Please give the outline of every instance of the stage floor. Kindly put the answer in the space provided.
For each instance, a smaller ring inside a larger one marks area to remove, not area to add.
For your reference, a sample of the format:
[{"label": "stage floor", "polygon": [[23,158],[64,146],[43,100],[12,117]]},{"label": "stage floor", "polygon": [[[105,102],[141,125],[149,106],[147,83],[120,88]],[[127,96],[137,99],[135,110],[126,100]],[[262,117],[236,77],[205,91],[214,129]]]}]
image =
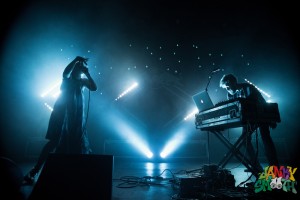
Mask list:
[{"label": "stage floor", "polygon": [[[189,181],[187,185],[183,185],[182,182],[186,178],[197,177],[203,175],[203,166],[214,166],[214,163],[207,163],[202,161],[186,159],[180,159],[169,162],[150,162],[129,158],[114,158],[113,176],[112,185],[112,200],[163,200],[178,199],[182,200],[193,199],[247,199],[273,199],[276,192],[268,193],[261,192],[254,196],[254,188],[250,188],[251,186],[243,184],[238,187],[241,183],[249,179],[249,182],[255,183],[256,179],[251,173],[243,171],[246,169],[241,163],[228,163],[223,170],[229,172],[233,175],[235,181],[233,190],[220,188],[218,190],[223,194],[208,192],[209,193],[202,192],[203,188],[199,189],[200,193],[195,194],[196,189],[194,188],[193,181]],[[21,191],[27,200],[35,184],[32,185],[24,185],[21,187]],[[34,164],[34,162],[29,162],[21,164],[21,168],[24,174],[26,174]],[[297,195],[286,194],[285,198],[293,199]],[[262,164],[263,167],[267,165]]]}]

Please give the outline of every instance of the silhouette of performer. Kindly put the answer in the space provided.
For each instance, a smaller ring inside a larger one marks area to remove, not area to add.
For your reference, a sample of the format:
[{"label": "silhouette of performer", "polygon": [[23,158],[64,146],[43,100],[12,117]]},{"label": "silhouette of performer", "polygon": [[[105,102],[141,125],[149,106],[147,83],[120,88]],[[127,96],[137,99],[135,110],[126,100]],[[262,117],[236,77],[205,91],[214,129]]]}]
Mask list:
[{"label": "silhouette of performer", "polygon": [[89,59],[78,56],[68,64],[63,73],[63,80],[60,87],[61,93],[55,103],[49,120],[48,129],[46,134],[46,138],[48,141],[43,148],[36,164],[24,178],[25,182],[33,183],[36,175],[38,174],[46,160],[49,153],[55,151],[55,153],[74,154],[90,154],[91,152],[85,124],[86,126],[86,120],[84,112],[84,97],[83,92],[85,87],[92,91],[96,91],[97,87],[86,66]]},{"label": "silhouette of performer", "polygon": [[[239,98],[245,98],[250,100],[255,103],[260,104],[267,104],[261,93],[252,85],[248,83],[238,83],[236,77],[232,74],[226,74],[221,78],[220,83],[220,87],[221,87],[227,90],[227,99],[229,100]],[[258,125],[260,132],[261,138],[264,146],[265,154],[268,160],[270,166],[274,165],[279,166],[276,149],[272,139],[270,135],[270,127],[275,128],[277,124],[259,123]],[[263,169],[259,163],[252,144],[251,141],[251,133],[247,137],[246,142],[247,144],[245,145],[249,156],[252,163],[261,173]],[[243,133],[248,132],[247,128],[243,127]]]}]

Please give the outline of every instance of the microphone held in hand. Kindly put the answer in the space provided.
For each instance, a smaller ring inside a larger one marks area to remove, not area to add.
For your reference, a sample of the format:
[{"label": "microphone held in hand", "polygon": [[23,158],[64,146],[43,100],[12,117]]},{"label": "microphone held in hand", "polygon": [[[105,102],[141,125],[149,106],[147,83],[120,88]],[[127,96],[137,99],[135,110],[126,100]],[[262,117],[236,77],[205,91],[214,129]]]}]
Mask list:
[{"label": "microphone held in hand", "polygon": [[84,66],[82,66],[81,71],[85,74],[89,73],[88,72],[88,68]]}]

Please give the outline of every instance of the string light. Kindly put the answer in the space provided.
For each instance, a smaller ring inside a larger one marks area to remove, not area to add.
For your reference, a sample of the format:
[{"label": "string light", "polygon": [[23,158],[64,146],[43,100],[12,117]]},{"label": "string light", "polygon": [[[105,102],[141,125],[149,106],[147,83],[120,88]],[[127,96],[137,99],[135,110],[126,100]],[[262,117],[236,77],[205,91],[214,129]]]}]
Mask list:
[{"label": "string light", "polygon": [[269,98],[271,98],[271,95],[270,95],[261,89],[251,82],[249,80],[245,79],[244,78],[245,81],[252,85],[262,93]]},{"label": "string light", "polygon": [[119,95],[115,100],[116,102],[118,100],[131,91],[138,86],[138,83],[136,82],[134,82],[131,86]]}]

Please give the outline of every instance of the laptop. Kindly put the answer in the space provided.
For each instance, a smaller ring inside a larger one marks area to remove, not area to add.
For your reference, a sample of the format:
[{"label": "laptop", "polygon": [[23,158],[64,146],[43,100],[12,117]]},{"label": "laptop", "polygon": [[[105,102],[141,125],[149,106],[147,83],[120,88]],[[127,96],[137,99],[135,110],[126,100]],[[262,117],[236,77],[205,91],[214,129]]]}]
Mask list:
[{"label": "laptop", "polygon": [[202,112],[203,111],[211,108],[215,106],[214,105],[207,91],[205,90],[203,91],[202,91],[192,96],[193,99],[197,107],[199,112]]}]

